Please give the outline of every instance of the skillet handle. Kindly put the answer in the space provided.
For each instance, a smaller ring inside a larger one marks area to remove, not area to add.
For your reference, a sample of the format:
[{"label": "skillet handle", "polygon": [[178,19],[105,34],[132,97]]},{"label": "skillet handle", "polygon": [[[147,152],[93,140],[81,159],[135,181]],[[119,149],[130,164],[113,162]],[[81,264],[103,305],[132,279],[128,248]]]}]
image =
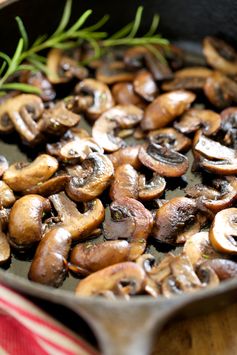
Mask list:
[{"label": "skillet handle", "polygon": [[103,355],[149,355],[151,351],[154,337],[164,324],[176,311],[178,307],[176,303],[167,300],[160,302],[144,301],[139,302],[114,302],[90,304],[68,304],[68,306],[85,319],[91,327],[97,338]]}]

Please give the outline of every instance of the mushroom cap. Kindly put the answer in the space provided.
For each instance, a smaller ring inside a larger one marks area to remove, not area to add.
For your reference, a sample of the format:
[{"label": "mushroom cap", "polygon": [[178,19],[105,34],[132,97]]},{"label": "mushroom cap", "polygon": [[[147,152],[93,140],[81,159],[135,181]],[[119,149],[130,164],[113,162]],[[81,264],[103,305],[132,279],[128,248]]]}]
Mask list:
[{"label": "mushroom cap", "polygon": [[210,241],[213,247],[218,251],[222,253],[231,254],[237,254],[237,244],[235,239],[237,236],[237,208],[229,208],[221,211],[217,213],[214,219],[210,229],[209,234]]},{"label": "mushroom cap", "polygon": [[3,176],[3,180],[7,185],[11,187],[13,191],[21,191],[29,189],[40,183],[41,183],[47,180],[55,173],[58,168],[58,162],[55,158],[50,156],[51,155],[43,154],[37,157],[33,162],[29,163],[16,163],[10,166],[5,172]]},{"label": "mushroom cap", "polygon": [[89,78],[82,81],[76,86],[75,91],[78,96],[79,94],[79,107],[80,105],[80,95],[82,99],[88,96],[92,97],[92,101],[91,105],[86,105],[83,111],[90,119],[95,120],[105,111],[109,109],[114,105],[114,101],[109,88],[107,85],[97,80]]},{"label": "mushroom cap", "polygon": [[138,174],[136,170],[129,164],[123,164],[120,166],[115,170],[114,179],[111,185],[110,190],[110,198],[113,200],[117,200],[124,197],[137,198],[138,196]]},{"label": "mushroom cap", "polygon": [[144,99],[149,102],[153,101],[158,94],[159,90],[154,79],[149,71],[143,69],[143,70],[138,71],[133,81],[133,86],[134,90],[138,95]]},{"label": "mushroom cap", "polygon": [[130,250],[130,246],[128,242],[124,240],[116,240],[112,241],[106,241],[102,243],[98,244],[89,243],[77,244],[72,250],[71,254],[70,261],[73,266],[78,266],[83,269],[87,270],[89,273],[94,272],[109,266],[115,264],[122,262],[128,261],[129,254]]},{"label": "mushroom cap", "polygon": [[109,152],[115,151],[122,147],[124,143],[122,139],[118,137],[115,137],[114,132],[117,129],[129,128],[133,127],[139,123],[142,119],[143,115],[143,111],[137,107],[133,105],[118,105],[103,113],[95,123],[92,129],[92,135],[96,142],[104,149]]},{"label": "mushroom cap", "polygon": [[123,262],[105,268],[90,275],[84,279],[80,281],[76,289],[76,296],[88,296],[99,295],[104,293],[109,290],[116,294],[119,290],[119,286],[122,286],[124,282],[127,285],[126,290],[129,294],[136,294],[142,291],[143,287],[145,283],[145,272],[140,266],[135,263],[131,262]]},{"label": "mushroom cap", "polygon": [[149,140],[154,142],[160,145],[176,151],[178,152],[183,151],[187,151],[191,146],[191,139],[190,139],[184,135],[174,128],[163,128],[155,130],[149,132],[148,135]]},{"label": "mushroom cap", "polygon": [[66,266],[65,261],[67,258],[70,250],[71,242],[71,236],[69,232],[62,228],[57,228],[50,231],[44,235],[44,237],[39,244],[32,262],[30,268],[28,275],[29,279],[35,282],[46,285],[55,287],[59,287],[62,283],[66,275]]},{"label": "mushroom cap", "polygon": [[232,75],[237,73],[237,54],[236,50],[224,41],[215,37],[208,36],[204,38],[203,45],[203,52],[209,65],[216,69],[228,74]]},{"label": "mushroom cap", "polygon": [[154,224],[152,232],[152,236],[156,239],[162,242],[175,245],[176,244],[176,240],[180,231],[187,227],[187,224],[194,221],[197,211],[196,201],[185,197],[176,197],[173,198],[157,210],[154,221]]},{"label": "mushroom cap", "polygon": [[196,96],[195,94],[189,91],[182,90],[179,90],[167,93],[166,93],[159,96],[150,104],[147,107],[144,114],[144,117],[141,123],[142,130],[152,130],[162,128],[172,122],[176,117],[181,115],[184,111],[188,109],[191,103],[195,100]]},{"label": "mushroom cap", "polygon": [[162,146],[153,142],[145,147],[141,147],[139,151],[139,155],[138,156],[143,165],[144,165],[152,170],[162,176],[169,177],[177,177],[181,176],[187,172],[189,166],[189,162],[187,157],[175,151]]},{"label": "mushroom cap", "polygon": [[50,211],[51,207],[48,200],[39,195],[32,194],[22,197],[15,202],[11,210],[9,218],[9,240],[11,245],[20,250],[24,250],[39,242],[43,235],[42,220],[43,213],[46,211]]}]

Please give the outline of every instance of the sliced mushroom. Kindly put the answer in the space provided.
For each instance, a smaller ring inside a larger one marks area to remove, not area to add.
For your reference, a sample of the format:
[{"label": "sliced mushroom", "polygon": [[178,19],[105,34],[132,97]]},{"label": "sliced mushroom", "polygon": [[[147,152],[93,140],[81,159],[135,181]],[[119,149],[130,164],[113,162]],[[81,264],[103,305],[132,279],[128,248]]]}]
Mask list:
[{"label": "sliced mushroom", "polygon": [[231,254],[237,254],[237,243],[235,239],[237,236],[237,208],[228,208],[217,213],[214,219],[210,229],[209,234],[210,241],[213,247],[218,251],[222,253]]},{"label": "sliced mushroom", "polygon": [[155,239],[165,243],[171,244],[175,244],[178,236],[182,230],[187,229],[195,220],[197,211],[197,207],[195,201],[191,199],[184,197],[175,197],[158,209],[154,220],[154,224],[152,232],[152,235]]},{"label": "sliced mushroom", "polygon": [[181,117],[180,121],[175,123],[174,126],[177,129],[181,132],[185,134],[191,133],[196,131],[200,128],[204,134],[208,136],[213,134],[217,132],[219,130],[221,123],[221,119],[220,115],[214,112],[215,111],[207,110],[191,109],[188,111]]},{"label": "sliced mushroom", "polygon": [[4,231],[5,232],[7,231],[9,222],[9,217],[11,209],[9,208],[1,208],[0,211],[0,230]]},{"label": "sliced mushroom", "polygon": [[66,130],[78,124],[80,120],[80,115],[74,113],[68,110],[65,101],[59,101],[54,107],[44,111],[42,118],[39,123],[38,126],[40,130],[40,131],[45,132],[48,134],[58,135],[62,135]]},{"label": "sliced mushroom", "polygon": [[125,197],[113,202],[110,206],[110,215],[111,216],[107,215],[103,226],[104,232],[107,239],[126,239],[130,242],[131,246],[130,256],[130,260],[135,260],[139,255],[143,254],[146,247],[146,241],[151,231],[153,223],[153,219],[151,213],[144,207],[142,203],[132,198]]},{"label": "sliced mushroom", "polygon": [[225,144],[232,147],[232,148],[237,149],[237,108],[235,107],[230,107],[232,108],[228,108],[221,112],[221,129],[225,134],[224,139],[223,139]]},{"label": "sliced mushroom", "polygon": [[76,289],[76,296],[89,296],[102,295],[108,291],[110,291],[116,295],[123,295],[123,287],[126,295],[132,295],[142,292],[145,282],[145,273],[141,267],[135,263],[131,262],[124,262],[113,265],[101,270],[96,272],[91,275],[80,281]]},{"label": "sliced mushroom", "polygon": [[100,66],[96,71],[96,79],[101,82],[110,85],[118,82],[131,81],[133,80],[135,75],[134,71],[129,70],[123,62],[119,61],[115,61],[111,63],[105,63]]},{"label": "sliced mushroom", "polygon": [[220,254],[215,251],[210,243],[209,239],[209,235],[208,232],[200,232],[193,235],[186,241],[184,245],[183,252],[189,259],[193,266],[194,267],[202,263],[207,259],[212,259],[220,257]]},{"label": "sliced mushroom", "polygon": [[103,149],[96,143],[94,139],[90,137],[80,138],[75,136],[70,140],[61,139],[59,142],[51,144],[47,144],[46,149],[49,154],[55,156],[59,160],[65,163],[75,164],[82,161],[86,159],[89,154],[93,152],[97,152],[103,154]]},{"label": "sliced mushroom", "polygon": [[169,298],[177,294],[182,294],[183,292],[188,293],[193,292],[198,289],[202,288],[203,286],[201,282],[194,271],[192,266],[189,260],[184,254],[180,256],[175,256],[172,260],[170,265],[172,276],[167,277],[162,283],[161,288],[162,286],[162,292],[164,296]]},{"label": "sliced mushroom", "polygon": [[169,177],[178,177],[183,175],[188,169],[189,163],[187,157],[175,151],[162,146],[157,144],[151,141],[146,147],[141,147],[139,153],[139,158],[143,165],[158,173],[159,175]]},{"label": "sliced mushroom", "polygon": [[0,229],[0,265],[2,265],[6,263],[10,258],[11,254],[10,245],[8,241],[7,237]]},{"label": "sliced mushroom", "polygon": [[76,60],[69,57],[62,49],[54,48],[49,51],[47,58],[48,78],[51,83],[56,84],[64,83],[70,81],[74,76],[81,80],[88,76],[88,70],[84,67],[80,66]]},{"label": "sliced mushroom", "polygon": [[203,44],[203,52],[209,65],[210,65],[216,69],[228,74],[232,75],[237,73],[237,54],[236,50],[224,41],[220,39],[213,37],[205,37]]},{"label": "sliced mushroom", "polygon": [[69,184],[66,187],[66,191],[68,195],[72,200],[77,201],[89,201],[100,195],[109,185],[112,179],[114,171],[113,165],[109,158],[103,154],[95,153],[91,153],[83,162],[81,166],[77,169],[77,175],[71,177]]},{"label": "sliced mushroom", "polygon": [[225,208],[229,207],[234,204],[237,199],[237,178],[233,176],[229,176],[224,179],[216,179],[211,182],[213,187],[206,186],[201,184],[196,185],[186,190],[187,196],[198,199],[198,203],[203,205],[207,208],[211,210],[212,212],[216,213]]},{"label": "sliced mushroom", "polygon": [[42,196],[47,197],[53,194],[56,194],[64,190],[66,186],[69,182],[70,180],[70,176],[64,173],[61,175],[55,176],[44,182],[41,182],[36,185],[21,192],[23,194],[37,194]]},{"label": "sliced mushroom", "polygon": [[150,141],[170,149],[174,150],[178,152],[183,151],[188,151],[191,145],[191,140],[177,130],[173,128],[160,128],[162,129],[155,130],[148,133],[148,137]]},{"label": "sliced mushroom", "polygon": [[1,155],[0,156],[0,177],[2,177],[3,173],[8,169],[9,165],[9,164],[5,156]]},{"label": "sliced mushroom", "polygon": [[139,107],[143,109],[146,106],[142,98],[135,93],[134,90],[133,84],[129,82],[120,82],[122,83],[117,83],[112,87],[112,91],[113,97],[117,105],[127,105],[131,104]]},{"label": "sliced mushroom", "polygon": [[103,269],[108,266],[122,262],[128,261],[129,254],[130,250],[130,246],[128,242],[124,240],[115,240],[113,241],[106,241],[100,244],[88,243],[79,244],[74,247],[71,254],[69,267],[72,271],[83,274],[83,272],[88,274]]},{"label": "sliced mushroom", "polygon": [[55,287],[59,287],[65,279],[67,269],[66,264],[66,260],[68,256],[70,250],[71,240],[71,236],[69,232],[62,228],[57,228],[46,233],[44,237],[40,242],[37,248],[35,255],[31,264],[30,269],[28,275],[29,279],[35,282],[46,285]]},{"label": "sliced mushroom", "polygon": [[136,75],[133,82],[134,91],[144,99],[149,102],[153,101],[158,94],[159,90],[154,79],[149,71],[145,70],[140,70]]},{"label": "sliced mushroom", "polygon": [[152,74],[155,80],[161,80],[170,79],[172,76],[172,72],[168,65],[169,64],[164,61],[166,60],[162,61],[149,50],[146,48],[141,46],[137,47],[132,47],[127,50],[124,55],[124,61],[128,67],[136,69],[141,68],[144,66],[146,66]]},{"label": "sliced mushroom", "polygon": [[131,105],[126,105],[120,106],[118,105],[102,114],[98,120],[95,123],[92,129],[92,135],[96,142],[103,148],[108,152],[112,152],[117,150],[125,144],[121,138],[115,136],[115,131],[119,129],[124,129],[133,127],[139,123],[142,119],[143,115],[143,111],[135,106]]},{"label": "sliced mushroom", "polygon": [[201,156],[200,159],[199,165],[208,171],[216,174],[225,175],[231,175],[237,173],[237,154],[235,150],[222,145],[218,142],[216,142],[200,134],[195,140],[194,145],[194,152],[196,152]]},{"label": "sliced mushroom", "polygon": [[170,123],[178,116],[184,113],[184,111],[188,109],[191,103],[195,100],[196,96],[195,94],[189,91],[182,90],[178,90],[172,92],[166,93],[159,96],[150,104],[148,106],[145,111],[143,121],[142,119],[141,126],[143,130],[152,130],[164,127]]},{"label": "sliced mushroom", "polygon": [[83,111],[89,119],[95,120],[105,111],[110,109],[114,104],[113,98],[110,91],[109,87],[105,84],[96,80],[92,79],[85,79],[76,86],[75,91],[77,95],[76,99],[78,104],[79,109]]},{"label": "sliced mushroom", "polygon": [[141,145],[133,145],[135,146],[130,146],[122,148],[113,153],[108,155],[109,158],[112,162],[115,170],[116,169],[121,165],[125,164],[129,164],[135,169],[139,169],[142,165],[138,157],[138,154],[141,147]]},{"label": "sliced mushroom", "polygon": [[166,185],[166,183],[165,179],[157,174],[153,174],[152,180],[151,178],[150,181],[146,182],[146,178],[145,175],[140,174],[138,180],[138,198],[144,201],[151,200],[155,198],[159,198],[163,193],[165,189]]},{"label": "sliced mushroom", "polygon": [[[39,118],[43,112],[44,107],[41,98],[35,95],[27,94],[22,94],[15,97],[11,98],[3,103],[0,108],[0,120],[2,124],[3,128],[3,132],[5,131],[6,133],[12,130],[12,128],[9,128],[9,119],[13,125],[24,141],[30,144],[36,143],[40,138],[40,134],[39,129],[36,122]],[[7,127],[4,131],[4,125]]]},{"label": "sliced mushroom", "polygon": [[40,96],[42,100],[46,102],[54,100],[56,96],[56,93],[51,84],[43,73],[39,71],[33,72],[34,71],[30,71],[26,70],[28,71],[23,71],[23,72],[20,77],[20,82],[26,83],[30,85],[32,85],[41,90]]},{"label": "sliced mushroom", "polygon": [[71,234],[73,241],[76,241],[87,237],[94,230],[100,225],[104,218],[104,208],[100,200],[96,199],[92,201],[85,205],[85,213],[80,213],[78,209],[76,204],[67,197],[63,191],[58,194],[56,194],[49,197],[50,200],[58,214],[54,219],[54,217],[46,221],[46,229],[52,229],[57,226],[65,229]]},{"label": "sliced mushroom", "polygon": [[47,180],[55,173],[58,168],[58,163],[56,159],[46,154],[42,154],[37,157],[33,162],[29,163],[16,163],[10,166],[5,172],[3,176],[4,182],[14,191],[21,191],[29,189]]},{"label": "sliced mushroom", "polygon": [[14,194],[12,190],[4,181],[0,181],[0,207],[8,207],[12,206],[16,199],[15,198]]},{"label": "sliced mushroom", "polygon": [[223,74],[219,72],[213,72],[213,74],[207,79],[205,84],[204,87],[204,92],[208,99],[212,104],[218,108],[224,108],[229,106],[233,103],[237,102],[237,83]]},{"label": "sliced mushroom", "polygon": [[136,170],[129,164],[124,164],[122,165],[121,165],[115,170],[114,179],[111,185],[110,190],[110,198],[113,200],[117,200],[124,197],[137,198],[138,196],[138,174]]},{"label": "sliced mushroom", "polygon": [[232,278],[235,278],[237,275],[237,264],[235,261],[218,258],[218,259],[207,260],[202,263],[199,267],[199,272],[202,272],[203,268],[205,270],[207,267],[212,269],[217,275],[221,282],[222,281]]},{"label": "sliced mushroom", "polygon": [[12,246],[20,251],[25,250],[41,240],[43,233],[42,221],[42,217],[44,212],[49,212],[51,208],[49,201],[41,196],[32,194],[23,197],[16,201],[11,210],[9,218],[9,239]]},{"label": "sliced mushroom", "polygon": [[204,86],[207,79],[211,74],[213,72],[209,69],[204,67],[193,67],[189,68],[185,68],[175,72],[175,78],[171,81],[166,82],[162,84],[162,88],[164,91],[183,90],[199,90],[203,89]]}]

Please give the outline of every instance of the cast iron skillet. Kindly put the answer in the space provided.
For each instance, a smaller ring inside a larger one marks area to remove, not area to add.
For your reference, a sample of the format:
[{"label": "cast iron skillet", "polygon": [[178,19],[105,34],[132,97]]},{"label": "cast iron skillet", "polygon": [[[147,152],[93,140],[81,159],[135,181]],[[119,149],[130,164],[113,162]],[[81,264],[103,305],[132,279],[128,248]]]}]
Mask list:
[{"label": "cast iron skillet", "polygon": [[[109,355],[144,355],[148,354],[152,344],[152,338],[168,319],[175,316],[188,316],[213,310],[230,303],[236,299],[237,289],[237,279],[225,282],[216,288],[203,290],[190,295],[178,296],[169,300],[161,297],[155,300],[149,297],[137,297],[128,302],[120,300],[111,301],[101,298],[76,298],[73,293],[63,289],[54,289],[33,283],[20,276],[24,274],[24,263],[13,260],[13,267],[8,271],[0,270],[0,280],[14,288],[34,296],[42,298],[67,306],[82,316],[91,326],[98,338],[103,353]],[[73,14],[75,18],[88,8],[94,9],[96,14],[94,20],[99,18],[106,13],[111,14],[112,31],[131,21],[138,5],[145,5],[144,25],[149,24],[153,13],[158,12],[161,16],[161,23],[160,30],[165,37],[178,40],[193,48],[197,48],[196,44],[206,35],[215,35],[220,36],[231,41],[237,38],[237,3],[231,0],[189,0],[145,0],[132,1],[90,0],[74,0],[74,7]],[[12,51],[17,41],[18,34],[14,19],[16,15],[21,16],[33,39],[38,35],[54,30],[60,17],[65,1],[61,0],[6,0],[0,7],[0,49],[6,51]],[[0,153],[6,155],[11,162],[24,159],[25,155],[18,147],[12,137],[0,142]]]}]

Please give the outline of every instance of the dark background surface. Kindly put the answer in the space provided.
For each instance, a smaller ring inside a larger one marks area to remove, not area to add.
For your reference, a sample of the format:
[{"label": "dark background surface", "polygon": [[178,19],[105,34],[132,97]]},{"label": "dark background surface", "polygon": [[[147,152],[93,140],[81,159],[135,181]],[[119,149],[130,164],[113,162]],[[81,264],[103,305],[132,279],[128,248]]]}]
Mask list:
[{"label": "dark background surface", "polygon": [[[90,21],[98,20],[106,13],[112,15],[108,25],[109,30],[114,30],[119,28],[133,19],[138,6],[143,5],[145,9],[143,19],[143,24],[146,29],[150,23],[154,13],[159,13],[161,18],[160,27],[160,32],[165,36],[169,38],[188,40],[195,41],[200,40],[206,35],[217,35],[233,41],[237,41],[237,1],[229,0],[140,0],[122,0],[118,1],[104,0],[74,0],[72,21],[77,18],[84,11],[91,7],[94,11]],[[21,0],[3,8],[0,12],[0,50],[7,50],[14,48],[18,37],[18,32],[14,17],[17,15],[22,18],[29,32],[31,39],[35,39],[40,34],[53,32],[61,16],[65,0]]]}]

